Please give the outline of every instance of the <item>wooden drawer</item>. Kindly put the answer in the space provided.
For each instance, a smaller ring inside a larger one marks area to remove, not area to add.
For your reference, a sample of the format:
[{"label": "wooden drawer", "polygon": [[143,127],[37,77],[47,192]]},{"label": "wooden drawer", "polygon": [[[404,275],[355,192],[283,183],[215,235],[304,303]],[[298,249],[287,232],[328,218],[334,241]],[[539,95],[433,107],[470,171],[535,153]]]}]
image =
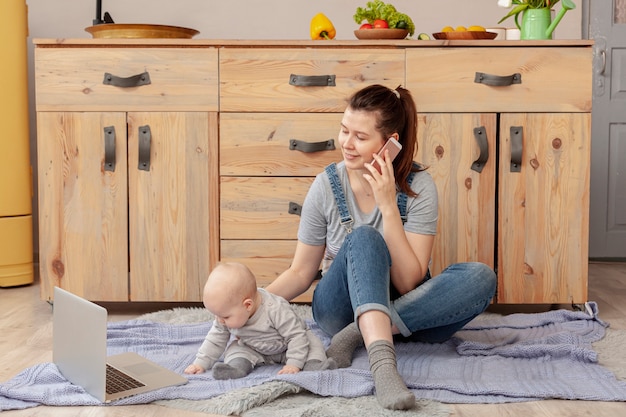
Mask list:
[{"label": "wooden drawer", "polygon": [[[418,48],[407,50],[407,88],[415,95],[418,112],[591,112],[592,67],[592,49],[563,47],[529,48],[512,47],[490,48]],[[491,86],[475,81],[476,73],[480,73],[504,77],[519,73],[521,77],[521,83],[504,86]]]},{"label": "wooden drawer", "polygon": [[220,174],[242,176],[314,176],[321,172],[327,164],[341,160],[342,156],[336,138],[340,128],[342,113],[323,114],[247,113],[227,113],[220,116]]},{"label": "wooden drawer", "polygon": [[[263,287],[267,286],[289,267],[293,259],[297,242],[296,240],[221,240],[221,261],[226,262],[232,261],[236,262],[240,262],[248,266],[255,275],[258,286]],[[302,302],[307,303],[311,302],[313,293],[316,283],[303,294],[291,301]]]},{"label": "wooden drawer", "polygon": [[[378,83],[394,88],[405,83],[405,51],[398,49],[280,49],[272,48],[240,49],[222,48],[220,52],[220,111],[232,112],[343,112],[346,105],[346,99],[357,90],[371,84]],[[324,80],[334,77],[335,86],[306,86],[289,84],[293,76],[304,77],[318,76]]]},{"label": "wooden drawer", "polygon": [[[63,110],[90,111],[118,111],[135,110],[158,111],[165,109],[169,111],[218,111],[218,54],[215,48],[201,49],[145,48],[35,48],[36,102],[38,111]],[[107,73],[115,77],[128,78],[145,73],[149,75],[150,84],[131,87],[121,87],[105,83]]]},{"label": "wooden drawer", "polygon": [[264,287],[273,281],[284,271],[288,268],[293,259],[297,242],[296,240],[221,240],[221,261],[224,262],[234,261],[243,263],[249,267],[255,275],[260,286]]},{"label": "wooden drawer", "polygon": [[296,239],[299,222],[299,210],[290,213],[290,203],[301,205],[314,178],[310,177],[291,178],[283,177],[222,177],[220,193],[220,239]]}]

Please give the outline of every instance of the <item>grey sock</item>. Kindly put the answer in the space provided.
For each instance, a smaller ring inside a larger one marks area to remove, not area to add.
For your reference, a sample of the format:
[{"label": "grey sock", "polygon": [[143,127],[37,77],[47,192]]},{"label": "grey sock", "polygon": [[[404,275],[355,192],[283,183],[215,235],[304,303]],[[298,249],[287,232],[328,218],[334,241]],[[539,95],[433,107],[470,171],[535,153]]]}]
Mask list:
[{"label": "grey sock", "polygon": [[326,353],[328,358],[334,359],[338,368],[343,368],[351,366],[354,351],[359,347],[363,345],[363,339],[356,322],[353,322],[332,337],[330,345]]},{"label": "grey sock", "polygon": [[235,358],[227,364],[220,362],[215,363],[212,369],[213,377],[218,380],[235,379],[241,378],[246,376],[252,371],[253,367],[252,363],[246,359],[242,358]]},{"label": "grey sock", "polygon": [[369,345],[368,352],[370,367],[374,381],[375,387],[375,396],[379,403],[386,409],[405,410],[415,407],[415,396],[409,391],[397,370],[397,365],[395,348],[391,342],[384,340],[377,340]]},{"label": "grey sock", "polygon": [[337,364],[333,358],[328,358],[324,361],[318,360],[310,360],[306,362],[302,370],[305,371],[317,371],[337,369]]}]

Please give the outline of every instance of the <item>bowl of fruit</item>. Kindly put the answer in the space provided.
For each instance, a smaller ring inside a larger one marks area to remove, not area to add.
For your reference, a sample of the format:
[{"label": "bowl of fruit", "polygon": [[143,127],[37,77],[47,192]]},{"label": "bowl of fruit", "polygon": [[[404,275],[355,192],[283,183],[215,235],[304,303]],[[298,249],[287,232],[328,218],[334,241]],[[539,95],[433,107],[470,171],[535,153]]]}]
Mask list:
[{"label": "bowl of fruit", "polygon": [[444,27],[441,32],[433,33],[433,37],[436,39],[453,40],[489,40],[494,39],[497,35],[497,33],[487,31],[484,27],[477,25],[467,27],[463,26],[458,26],[455,28],[448,26]]},{"label": "bowl of fruit", "polygon": [[353,17],[356,23],[360,25],[359,29],[354,31],[355,36],[359,39],[403,39],[414,34],[415,27],[411,19],[408,15],[398,12],[394,6],[390,4],[386,4],[380,0],[368,1],[366,7],[357,7],[356,12]]}]

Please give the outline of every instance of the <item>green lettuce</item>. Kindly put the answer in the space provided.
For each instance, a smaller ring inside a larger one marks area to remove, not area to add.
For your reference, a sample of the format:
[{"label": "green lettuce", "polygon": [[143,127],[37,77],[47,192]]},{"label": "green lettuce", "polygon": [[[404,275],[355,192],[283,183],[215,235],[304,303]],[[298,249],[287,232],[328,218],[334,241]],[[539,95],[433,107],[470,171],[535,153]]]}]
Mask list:
[{"label": "green lettuce", "polygon": [[366,21],[371,24],[373,24],[375,20],[380,19],[387,21],[389,28],[403,28],[408,30],[411,37],[415,31],[415,26],[411,18],[406,14],[398,12],[392,4],[387,4],[380,0],[375,0],[373,1],[368,1],[365,8],[361,7],[357,7],[355,15],[353,16],[356,23],[360,24]]}]

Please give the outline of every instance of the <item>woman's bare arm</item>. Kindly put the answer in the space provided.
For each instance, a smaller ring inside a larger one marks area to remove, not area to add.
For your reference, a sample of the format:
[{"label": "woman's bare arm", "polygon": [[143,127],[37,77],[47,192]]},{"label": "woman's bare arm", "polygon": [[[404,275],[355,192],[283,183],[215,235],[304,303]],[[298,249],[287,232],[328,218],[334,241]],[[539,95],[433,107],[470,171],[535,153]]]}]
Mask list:
[{"label": "woman's bare arm", "polygon": [[325,246],[311,246],[298,241],[292,263],[289,268],[277,277],[266,289],[270,292],[283,297],[289,301],[300,295],[309,289],[314,280],[317,276],[324,253]]},{"label": "woman's bare arm", "polygon": [[375,159],[381,164],[381,174],[369,168],[370,175],[364,175],[370,183],[375,195],[376,201],[383,217],[383,235],[386,242],[392,259],[391,274],[391,282],[402,295],[414,289],[422,280],[427,270],[434,242],[434,236],[405,232],[400,215],[396,200],[396,190],[393,166],[390,160],[374,155]]}]

